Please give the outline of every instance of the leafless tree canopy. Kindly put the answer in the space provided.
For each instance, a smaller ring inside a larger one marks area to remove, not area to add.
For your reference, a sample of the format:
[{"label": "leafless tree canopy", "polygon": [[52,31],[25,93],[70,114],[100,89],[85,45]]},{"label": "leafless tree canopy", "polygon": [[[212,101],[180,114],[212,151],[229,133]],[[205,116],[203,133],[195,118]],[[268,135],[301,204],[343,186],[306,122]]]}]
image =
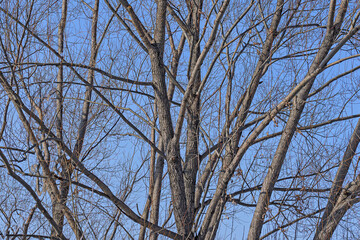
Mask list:
[{"label": "leafless tree canopy", "polygon": [[251,1],[235,0],[167,0],[144,1],[128,0],[0,0],[0,236],[5,239],[202,239],[356,239],[360,233],[359,223],[360,175],[358,144],[360,140],[360,83],[359,79],[360,57],[360,5],[358,1],[264,0]]}]

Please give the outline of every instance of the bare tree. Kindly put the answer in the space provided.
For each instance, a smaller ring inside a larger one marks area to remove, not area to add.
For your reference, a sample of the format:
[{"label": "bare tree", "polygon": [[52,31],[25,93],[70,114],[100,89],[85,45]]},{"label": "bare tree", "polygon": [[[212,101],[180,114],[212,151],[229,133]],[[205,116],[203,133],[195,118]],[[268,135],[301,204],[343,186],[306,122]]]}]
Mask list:
[{"label": "bare tree", "polygon": [[355,1],[267,1],[202,1],[134,1],[120,0],[68,1],[2,0],[0,7],[0,99],[1,103],[0,156],[2,163],[0,170],[1,236],[10,239],[190,239],[241,238],[237,232],[242,231],[242,238],[252,239],[275,238],[293,239],[300,238],[329,239],[333,236],[359,235],[357,210],[360,199],[360,182],[358,145],[360,140],[359,81],[357,75],[359,55],[360,5]]}]

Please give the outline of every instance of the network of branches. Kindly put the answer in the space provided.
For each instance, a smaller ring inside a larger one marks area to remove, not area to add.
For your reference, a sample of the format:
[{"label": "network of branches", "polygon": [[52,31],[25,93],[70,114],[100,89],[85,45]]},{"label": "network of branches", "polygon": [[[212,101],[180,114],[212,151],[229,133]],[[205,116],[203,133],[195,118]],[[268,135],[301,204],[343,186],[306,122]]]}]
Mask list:
[{"label": "network of branches", "polygon": [[358,74],[360,55],[360,5],[358,1],[340,0],[323,1],[301,0],[154,0],[77,0],[0,0],[0,236],[5,239],[202,239],[356,239],[360,234],[357,204],[360,200],[359,144],[360,138],[360,83]]}]

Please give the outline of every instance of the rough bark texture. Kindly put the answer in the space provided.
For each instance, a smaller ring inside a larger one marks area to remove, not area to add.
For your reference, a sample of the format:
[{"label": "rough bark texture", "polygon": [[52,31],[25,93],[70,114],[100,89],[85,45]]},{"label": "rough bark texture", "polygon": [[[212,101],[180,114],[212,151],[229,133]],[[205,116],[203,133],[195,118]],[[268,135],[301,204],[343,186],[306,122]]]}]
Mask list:
[{"label": "rough bark texture", "polygon": [[188,217],[186,203],[186,198],[184,192],[184,180],[182,174],[182,170],[180,152],[179,146],[177,142],[172,140],[174,135],[170,111],[170,106],[167,94],[165,80],[165,70],[162,64],[165,38],[165,25],[167,1],[157,1],[157,7],[156,24],[153,47],[149,51],[152,67],[152,73],[155,90],[155,97],[158,104],[158,112],[160,128],[163,135],[162,137],[164,142],[164,148],[166,152],[169,176],[171,187],[175,218],[178,231],[182,236],[187,235],[189,231],[188,222]]},{"label": "rough bark texture", "polygon": [[[194,203],[195,197],[195,189],[197,174],[200,162],[199,155],[199,144],[200,112],[200,94],[196,94],[198,90],[201,80],[200,71],[194,69],[196,63],[200,55],[200,48],[198,43],[200,31],[199,27],[200,21],[200,13],[202,10],[202,0],[192,2],[189,11],[191,14],[191,22],[189,26],[191,30],[190,45],[190,54],[188,74],[188,78],[193,75],[194,70],[198,72],[194,76],[194,86],[191,90],[191,93],[188,100],[189,104],[187,115],[187,140],[184,169],[184,182],[186,200],[189,222],[187,223],[191,232],[194,223],[195,209]],[[192,79],[188,80],[192,82]]]}]

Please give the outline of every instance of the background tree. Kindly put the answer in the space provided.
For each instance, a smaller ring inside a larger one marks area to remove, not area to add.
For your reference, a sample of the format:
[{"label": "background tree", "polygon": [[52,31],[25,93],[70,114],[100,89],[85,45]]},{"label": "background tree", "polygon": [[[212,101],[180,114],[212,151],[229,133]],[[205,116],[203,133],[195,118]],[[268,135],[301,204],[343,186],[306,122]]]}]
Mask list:
[{"label": "background tree", "polygon": [[95,0],[91,1],[3,1],[0,7],[0,99],[1,103],[0,156],[2,163],[0,170],[1,235],[10,239],[48,238],[53,239],[207,239],[241,237],[250,239],[275,238],[301,238],[328,239],[334,235],[346,237],[359,235],[357,208],[360,190],[359,159],[357,149],[360,140],[359,81],[357,75],[359,54],[360,6],[356,1],[251,1],[164,1]]}]

